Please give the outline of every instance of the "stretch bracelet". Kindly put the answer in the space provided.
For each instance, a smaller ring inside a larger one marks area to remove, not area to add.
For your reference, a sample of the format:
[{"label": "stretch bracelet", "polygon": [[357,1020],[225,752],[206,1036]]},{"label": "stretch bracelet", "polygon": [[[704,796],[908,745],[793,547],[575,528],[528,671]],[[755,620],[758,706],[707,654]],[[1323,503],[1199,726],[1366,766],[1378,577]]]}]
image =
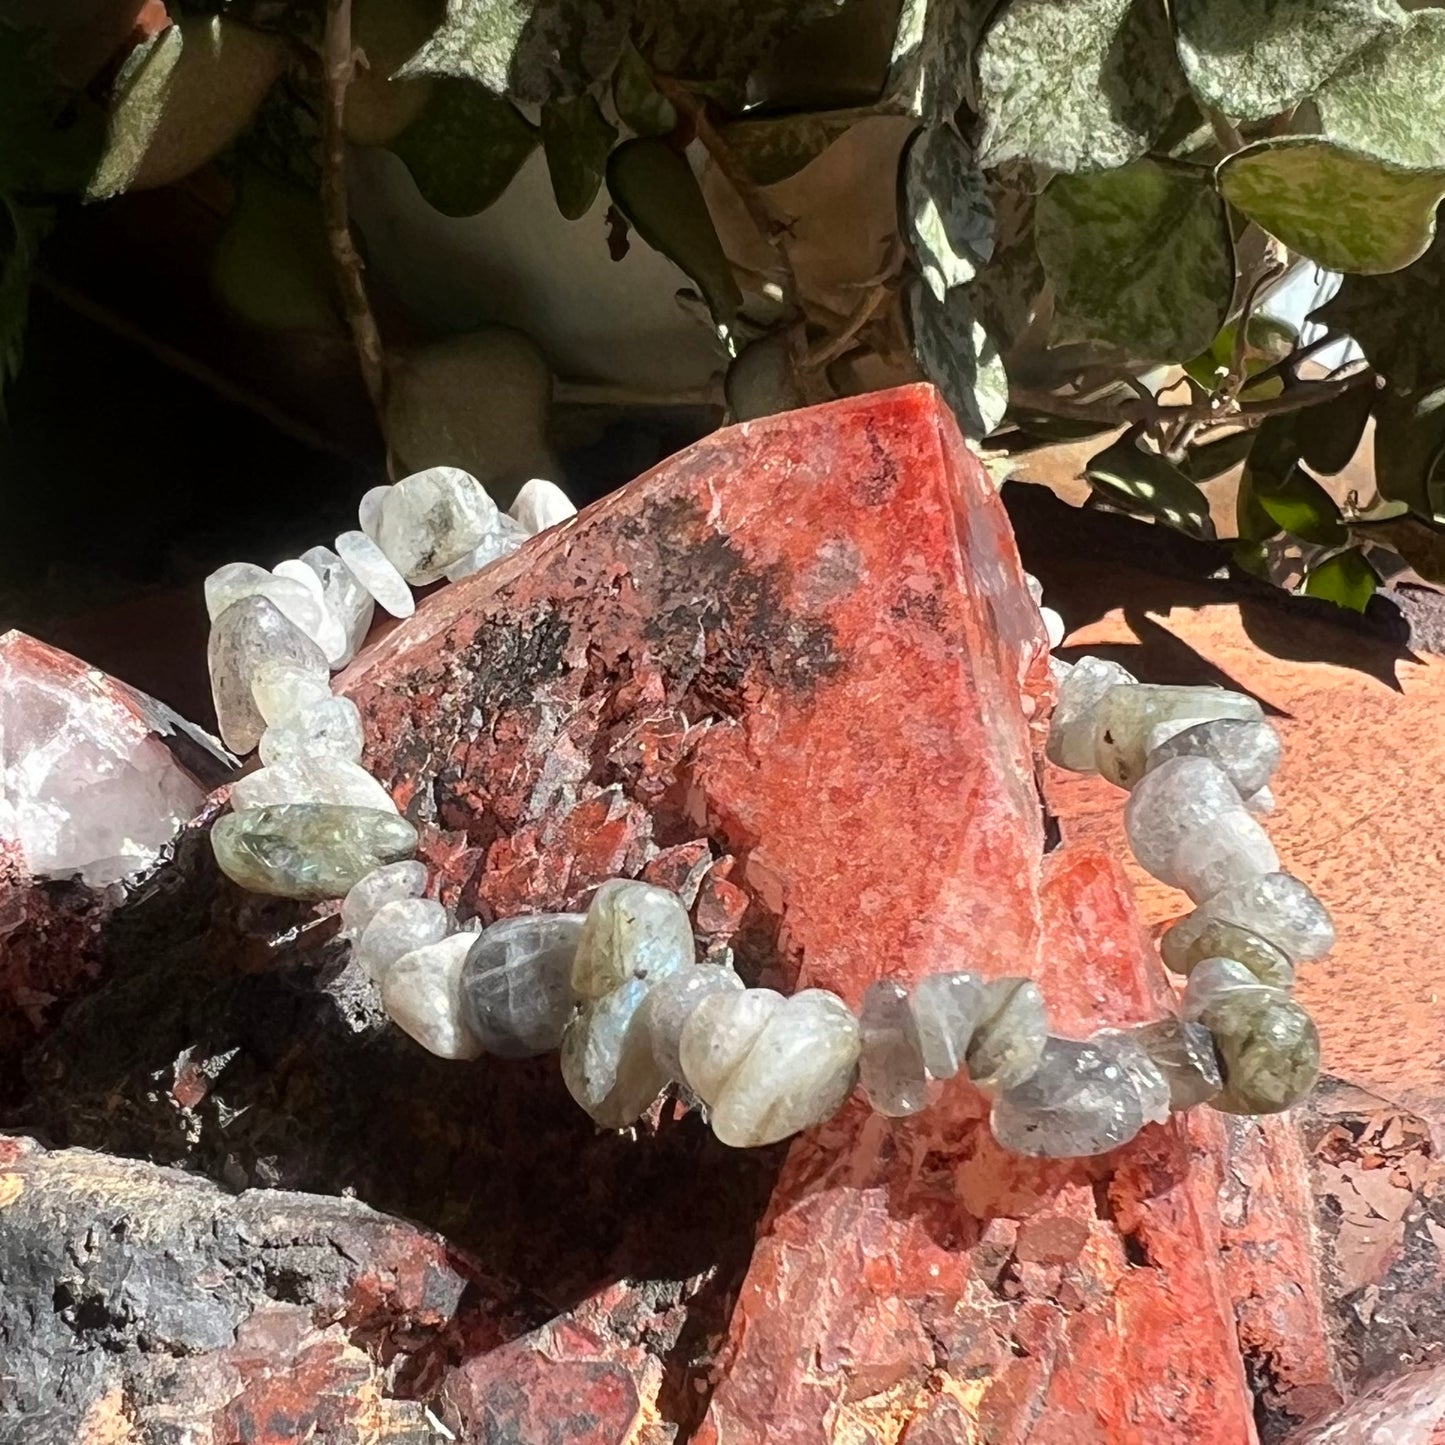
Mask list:
[{"label": "stretch bracelet", "polygon": [[[360,762],[365,738],[356,704],[330,692],[331,673],[356,655],[378,606],[398,617],[415,610],[411,588],[470,575],[576,511],[553,483],[534,479],[503,514],[472,476],[438,467],[366,493],[357,529],[270,570],[232,563],[207,578],[210,677],[223,740],[242,755],[259,746],[262,768],[239,779],[210,836],[220,869],[252,891],[308,900],[341,899],[342,932],[390,1018],[427,1051],[449,1059],[524,1058],[559,1050],[567,1089],[601,1128],[631,1127],[671,1085],[704,1109],[717,1138],[732,1146],[765,1146],[829,1118],[860,1083],[873,1109],[898,1118],[927,1108],[942,1081],[963,1073],[991,1099],[991,1128],[1002,1145],[1021,1154],[1076,1158],[1122,1145],[1146,1125],[1200,1104],[1247,1115],[1277,1112],[1302,1099],[1318,1073],[1316,1026],[1290,993],[1296,964],[1328,952],[1334,935],[1326,910],[1304,884],[1284,871],[1255,814],[1268,812],[1281,742],[1254,699],[1218,688],[1144,685],[1111,660],[1050,661],[1059,690],[1046,755],[1061,768],[1101,775],[1129,793],[1124,819],[1131,848],[1148,873],[1187,893],[1197,906],[1162,936],[1163,962],[1187,978],[1178,1015],[1077,1040],[1050,1033],[1046,1002],[1034,981],[959,971],[931,975],[909,989],[886,979],[869,987],[857,1014],[833,991],[809,988],[791,996],[747,986],[730,959],[699,963],[687,905],[675,892],[632,878],[598,886],[586,913],[515,915],[479,929],[428,897],[415,829]],[[1051,647],[1062,641],[1062,619],[1041,608]]]}]

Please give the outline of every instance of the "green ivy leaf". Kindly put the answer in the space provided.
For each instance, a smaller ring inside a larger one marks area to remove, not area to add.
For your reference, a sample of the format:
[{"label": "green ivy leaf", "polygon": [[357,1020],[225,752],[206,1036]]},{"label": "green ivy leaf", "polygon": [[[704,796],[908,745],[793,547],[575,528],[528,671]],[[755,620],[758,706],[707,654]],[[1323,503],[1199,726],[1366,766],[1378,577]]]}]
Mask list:
[{"label": "green ivy leaf", "polygon": [[1217,173],[1220,190],[1229,202],[1294,251],[1334,270],[1382,274],[1407,266],[1426,250],[1434,234],[1434,212],[1445,190],[1445,171],[1411,171],[1308,137],[1287,137],[1251,145],[1224,160]]},{"label": "green ivy leaf", "polygon": [[1349,334],[1360,346],[1373,366],[1400,392],[1418,392],[1445,383],[1445,346],[1441,345],[1439,314],[1440,298],[1445,295],[1445,236],[1437,235],[1426,252],[1404,269],[1384,275],[1345,275],[1337,295],[1313,312],[1310,319]]},{"label": "green ivy leaf", "polygon": [[607,188],[614,202],[642,239],[678,265],[698,286],[716,323],[723,329],[731,324],[742,304],[741,292],[721,244],[696,177],[685,158],[660,139],[640,138],[626,141],[611,152],[606,169]]},{"label": "green ivy leaf", "polygon": [[1310,423],[1304,412],[1271,417],[1257,430],[1237,500],[1238,533],[1247,540],[1258,540],[1282,530],[1306,542],[1322,546],[1341,546],[1349,539],[1339,507],[1319,483],[1300,466],[1302,432]]},{"label": "green ivy leaf", "polygon": [[909,144],[903,162],[904,224],[924,279],[940,302],[950,288],[970,282],[993,255],[994,216],[987,179],[975,164],[970,149],[950,123],[925,127]]},{"label": "green ivy leaf", "polygon": [[928,121],[953,119],[964,100],[972,101],[972,59],[982,31],[1000,0],[904,0],[899,9],[884,97],[885,103]]},{"label": "green ivy leaf", "polygon": [[538,143],[539,134],[508,101],[467,80],[439,80],[418,118],[390,143],[390,148],[406,165],[426,202],[445,215],[458,217],[474,215],[486,209],[500,197]]},{"label": "green ivy leaf", "polygon": [[1387,500],[1405,502],[1413,512],[1445,525],[1445,421],[1445,387],[1423,394],[1404,394],[1391,390],[1380,397],[1375,410],[1376,426],[1374,444],[1375,480],[1381,496]]},{"label": "green ivy leaf", "polygon": [[987,169],[1018,159],[1070,173],[1110,169],[1140,157],[1163,133],[1187,93],[1162,0],[1013,0],[989,28],[978,53],[978,106],[982,123],[978,162]]},{"label": "green ivy leaf", "polygon": [[532,103],[574,98],[611,72],[619,58],[627,35],[632,6],[625,0],[448,0],[445,21],[423,47],[397,72],[397,78],[431,75],[473,81],[496,95]]},{"label": "green ivy leaf", "polygon": [[1174,0],[1173,8],[1180,60],[1195,92],[1204,103],[1238,120],[1261,120],[1287,110],[1311,95],[1359,50],[1380,35],[1401,27],[1406,17],[1394,0]]},{"label": "green ivy leaf", "polygon": [[608,155],[617,137],[617,128],[606,120],[594,99],[589,95],[572,100],[552,102],[542,108],[541,134],[553,190],[561,214],[568,220],[579,220],[590,209],[601,187]]},{"label": "green ivy leaf", "polygon": [[1267,576],[1267,557],[1262,544],[1279,533],[1279,527],[1261,506],[1254,494],[1254,480],[1250,468],[1246,466],[1235,499],[1237,546],[1235,552],[1236,561],[1253,575]]},{"label": "green ivy leaf", "polygon": [[751,180],[761,186],[772,185],[787,179],[800,171],[861,120],[879,114],[874,106],[739,120],[721,127],[721,134]]},{"label": "green ivy leaf", "polygon": [[105,147],[84,192],[88,200],[103,199],[126,190],[141,166],[159,126],[184,46],[181,26],[173,25],[138,45],[124,63],[116,79],[107,115]]},{"label": "green ivy leaf", "polygon": [[1349,464],[1359,447],[1372,411],[1377,394],[1371,385],[1358,385],[1328,404],[1311,408],[1299,418],[1299,428],[1302,459],[1318,472],[1328,475],[1337,474]]},{"label": "green ivy leaf", "polygon": [[1307,574],[1302,589],[1305,595],[1325,599],[1343,608],[1363,613],[1378,585],[1378,577],[1359,548],[1355,547],[1331,556],[1311,569]]},{"label": "green ivy leaf", "polygon": [[1207,348],[1219,331],[1230,306],[1234,284],[1233,253],[1225,209],[1216,192],[1192,169],[1143,159],[1116,170],[1091,175],[1055,177],[1039,199],[1035,224],[1039,257],[1056,293],[1056,330],[1060,339],[1103,341],[1122,347],[1135,357],[1158,361],[1181,361]]},{"label": "green ivy leaf", "polygon": [[666,136],[676,128],[677,118],[675,107],[655,86],[649,67],[633,46],[629,42],[624,46],[613,77],[613,102],[619,117],[637,136]]},{"label": "green ivy leaf", "polygon": [[1224,474],[1247,459],[1255,440],[1255,432],[1247,429],[1226,434],[1198,444],[1187,453],[1184,469],[1189,477],[1196,482],[1208,481]]},{"label": "green ivy leaf", "polygon": [[1090,459],[1085,468],[1085,476],[1104,499],[1133,511],[1145,513],[1186,534],[1201,539],[1211,539],[1216,535],[1207,500],[1194,482],[1162,456],[1145,451],[1124,437]]},{"label": "green ivy leaf", "polygon": [[1435,10],[1412,15],[1406,29],[1391,29],[1374,40],[1325,83],[1316,96],[1324,136],[1339,145],[1402,167],[1445,170],[1445,13]]},{"label": "green ivy leaf", "polygon": [[952,410],[964,435],[978,439],[986,436],[1000,424],[1008,407],[1008,380],[996,346],[974,311],[967,288],[952,288],[941,301],[922,280],[915,280],[910,293],[910,313],[914,351],[924,375],[937,387]]},{"label": "green ivy leaf", "polygon": [[1277,486],[1265,486],[1258,474],[1254,478],[1253,496],[1278,529],[1313,544],[1327,546],[1342,545],[1347,539],[1347,532],[1338,506],[1321,485],[1301,467],[1295,466]]}]

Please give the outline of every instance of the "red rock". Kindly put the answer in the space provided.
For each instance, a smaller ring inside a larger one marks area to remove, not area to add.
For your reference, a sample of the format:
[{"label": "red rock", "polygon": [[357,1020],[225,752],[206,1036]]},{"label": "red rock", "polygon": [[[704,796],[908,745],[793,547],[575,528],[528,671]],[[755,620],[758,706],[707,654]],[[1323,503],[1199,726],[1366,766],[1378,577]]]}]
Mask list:
[{"label": "red rock", "polygon": [[[996,495],[930,389],[911,388],[739,427],[706,440],[485,573],[439,594],[360,657],[342,681],[368,720],[369,760],[418,823],[446,829],[447,882],[489,915],[580,905],[607,870],[642,872],[653,849],[705,837],[738,863],[707,900],[728,919],[742,890],[739,960],[760,982],[833,987],[855,1004],[876,977],[916,978],[950,960],[1039,977],[1063,1030],[1149,1018],[1169,997],[1114,863],[1086,852],[1045,858],[1033,756],[1050,689],[1038,625]],[[930,1113],[900,1124],[869,1115],[859,1101],[792,1147],[737,1301],[700,1440],[728,1444],[936,1436],[955,1412],[991,1441],[1252,1442],[1252,1409],[1218,1258],[1214,1188],[1179,1124],[1155,1128],[1106,1161],[1037,1163],[1004,1155],[987,1134],[980,1097],[960,1083]],[[474,1412],[506,1388],[493,1370],[468,1365]],[[559,1409],[582,1409],[593,1385],[565,1372]],[[632,1360],[634,1346],[602,1333],[602,1359]],[[645,1413],[655,1389],[646,1370],[632,1375]]]}]

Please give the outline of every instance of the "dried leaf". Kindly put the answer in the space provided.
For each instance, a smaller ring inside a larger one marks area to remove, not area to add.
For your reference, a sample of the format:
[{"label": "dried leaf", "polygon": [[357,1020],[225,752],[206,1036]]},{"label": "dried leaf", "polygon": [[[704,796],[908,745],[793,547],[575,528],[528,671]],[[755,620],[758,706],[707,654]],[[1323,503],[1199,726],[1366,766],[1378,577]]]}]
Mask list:
[{"label": "dried leaf", "polygon": [[813,112],[736,121],[721,128],[722,135],[752,181],[761,186],[777,184],[798,173],[857,123],[877,113],[874,108],[855,108],[837,111]]}]

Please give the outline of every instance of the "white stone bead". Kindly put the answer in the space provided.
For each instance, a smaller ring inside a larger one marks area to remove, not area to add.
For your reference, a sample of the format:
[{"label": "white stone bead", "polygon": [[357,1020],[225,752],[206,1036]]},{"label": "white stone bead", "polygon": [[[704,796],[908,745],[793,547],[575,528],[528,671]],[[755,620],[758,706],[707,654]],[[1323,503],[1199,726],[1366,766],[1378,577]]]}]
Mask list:
[{"label": "white stone bead", "polygon": [[255,705],[268,727],[284,722],[293,716],[330,698],[330,676],[326,669],[277,661],[260,664],[251,680],[251,692]]},{"label": "white stone bead", "polygon": [[247,562],[234,562],[223,565],[208,575],[202,583],[208,618],[213,622],[234,602],[247,595],[254,595],[258,586],[264,587],[272,576],[266,568]]},{"label": "white stone bead", "polygon": [[302,553],[301,560],[315,572],[320,579],[327,608],[340,624],[345,638],[345,645],[339,660],[332,663],[333,669],[344,666],[352,660],[365,641],[374,617],[375,600],[335,552],[325,546],[315,546]]},{"label": "white stone bead", "polygon": [[415,600],[405,580],[373,540],[358,530],[340,533],[335,540],[336,551],[351,572],[381,606],[394,617],[402,618],[410,616],[415,612]]},{"label": "white stone bead", "polygon": [[534,535],[575,515],[578,511],[559,486],[546,479],[532,478],[523,485],[509,509],[510,516],[522,525],[528,533]]},{"label": "white stone bead", "polygon": [[517,550],[530,536],[523,526],[508,515],[499,511],[486,532],[476,546],[462,558],[446,569],[444,575],[448,581],[455,582],[482,570],[493,562]]},{"label": "white stone bead", "polygon": [[560,1062],[564,1081],[571,1095],[601,1128],[620,1129],[637,1122],[668,1082],[654,1059],[643,1006],[655,980],[634,977],[604,997],[584,1003],[563,1030]]},{"label": "white stone bead", "polygon": [[335,669],[344,655],[347,642],[346,633],[341,621],[328,606],[321,580],[315,571],[301,559],[289,559],[277,564],[272,574],[279,578],[295,581],[312,593],[320,617],[316,630],[310,634],[327,657],[328,665]]},{"label": "white stone bead", "polygon": [[320,588],[314,590],[294,577],[266,571],[246,563],[232,563],[220,568],[205,580],[205,588],[208,610],[213,622],[233,604],[248,596],[261,596],[272,602],[289,621],[325,651],[326,612]]},{"label": "white stone bead", "polygon": [[1050,761],[1071,771],[1090,774],[1096,771],[1096,754],[1094,720],[1098,704],[1106,692],[1114,686],[1134,682],[1133,675],[1117,663],[1093,656],[1085,656],[1079,660],[1065,676],[1058,680],[1058,702],[1051,719],[1046,752]]},{"label": "white stone bead", "polygon": [[358,525],[366,535],[375,541],[380,520],[383,502],[392,489],[390,483],[372,487],[362,496],[358,508]]},{"label": "white stone bead", "polygon": [[460,975],[475,935],[463,931],[402,956],[387,971],[381,985],[383,1007],[392,1019],[414,1040],[436,1056],[467,1061],[481,1056],[482,1045],[465,1026],[460,993]]},{"label": "white stone bead", "polygon": [[[733,1147],[758,1147],[779,1141],[833,1116],[856,1083],[861,1044],[858,1019],[841,999],[825,990],[805,990],[787,999],[774,1013],[755,1042],[713,1101],[710,1122],[718,1140]],[[747,995],[719,995],[732,1003]]]},{"label": "white stone bead", "polygon": [[1245,805],[1250,812],[1263,816],[1267,816],[1275,812],[1276,802],[1275,797],[1272,791],[1267,785],[1256,790],[1244,799]]},{"label": "white stone bead", "polygon": [[1223,889],[1250,877],[1278,871],[1279,857],[1266,832],[1246,810],[1240,808],[1215,817],[1184,835],[1177,846],[1170,866],[1178,884],[1197,903],[1213,896]]},{"label": "white stone bead", "polygon": [[337,758],[321,755],[307,758],[294,757],[241,778],[233,785],[231,799],[235,809],[294,803],[317,803],[368,808],[392,812],[398,811],[389,793],[372,775],[356,764]]},{"label": "white stone bead", "polygon": [[1042,585],[1038,578],[1032,574],[1025,572],[1023,576],[1027,590],[1035,605],[1041,607],[1043,602],[1043,590]]},{"label": "white stone bead", "polygon": [[292,757],[332,756],[353,763],[360,763],[364,746],[364,732],[359,711],[349,698],[329,696],[290,714],[277,723],[268,727],[261,737],[259,751],[262,763],[269,766]]},{"label": "white stone bead", "polygon": [[573,963],[572,987],[581,999],[601,998],[634,977],[658,980],[695,961],[695,944],[688,912],[675,892],[636,880],[615,878],[599,885],[591,902]]},{"label": "white stone bead", "polygon": [[1169,928],[1159,942],[1165,963],[1177,972],[1187,972],[1190,946],[1213,920],[1218,919],[1254,932],[1276,946],[1295,963],[1324,956],[1334,946],[1335,933],[1328,914],[1321,902],[1304,883],[1286,872],[1275,872],[1234,884],[1209,899]]},{"label": "white stone bead", "polygon": [[679,1059],[686,1084],[706,1103],[713,1104],[784,1001],[784,996],[771,989],[748,989],[740,994],[719,993],[703,1000],[686,1021],[679,1042]]},{"label": "white stone bead", "polygon": [[498,508],[475,477],[455,467],[433,467],[398,481],[382,500],[375,541],[405,580],[419,587],[441,579],[447,567],[460,560],[480,542]]},{"label": "white stone bead", "polygon": [[252,686],[264,668],[280,663],[320,680],[323,690],[330,679],[322,651],[267,598],[252,594],[230,605],[213,624],[208,643],[208,668],[221,735],[229,748],[243,754],[255,747],[268,719],[260,710]]},{"label": "white stone bead", "polygon": [[1259,703],[1245,695],[1215,687],[1135,684],[1111,687],[1098,701],[1095,712],[1095,764],[1099,773],[1119,787],[1132,788],[1145,773],[1150,740],[1161,723],[1187,719],[1192,723],[1230,717],[1258,721],[1264,717]]},{"label": "white stone bead", "polygon": [[434,943],[447,936],[450,923],[445,908],[434,900],[421,897],[402,897],[381,904],[367,922],[353,948],[355,960],[373,980],[382,981],[392,965],[407,953]]},{"label": "white stone bead", "polygon": [[[1200,723],[1175,721],[1152,730],[1149,738],[1146,769],[1152,769],[1172,757],[1191,755],[1207,757],[1219,765],[1243,797],[1247,798],[1266,786],[1281,761],[1282,745],[1277,731],[1266,721],[1223,718]],[[1168,736],[1158,736],[1168,728]]]},{"label": "white stone bead", "polygon": [[1066,635],[1066,629],[1062,616],[1054,609],[1047,607],[1040,607],[1040,613],[1043,621],[1048,642],[1051,648],[1057,648],[1062,644]]},{"label": "white stone bead", "polygon": [[387,903],[401,899],[421,897],[427,883],[427,869],[421,861],[409,859],[377,868],[358,881],[345,896],[341,906],[342,931],[345,936],[357,936],[371,920],[375,913]]},{"label": "white stone bead", "polygon": [[670,1081],[685,1082],[680,1053],[682,1033],[689,1019],[704,1000],[714,994],[742,992],[745,984],[732,968],[706,964],[681,969],[656,985],[648,994],[645,1007],[647,1026],[653,1054],[659,1068]]},{"label": "white stone bead", "polygon": [[1167,761],[1140,779],[1125,808],[1125,829],[1136,858],[1147,873],[1172,886],[1178,886],[1173,867],[1174,854],[1185,835],[1223,814],[1242,810],[1239,795],[1223,771],[1208,758],[1185,756]]}]

